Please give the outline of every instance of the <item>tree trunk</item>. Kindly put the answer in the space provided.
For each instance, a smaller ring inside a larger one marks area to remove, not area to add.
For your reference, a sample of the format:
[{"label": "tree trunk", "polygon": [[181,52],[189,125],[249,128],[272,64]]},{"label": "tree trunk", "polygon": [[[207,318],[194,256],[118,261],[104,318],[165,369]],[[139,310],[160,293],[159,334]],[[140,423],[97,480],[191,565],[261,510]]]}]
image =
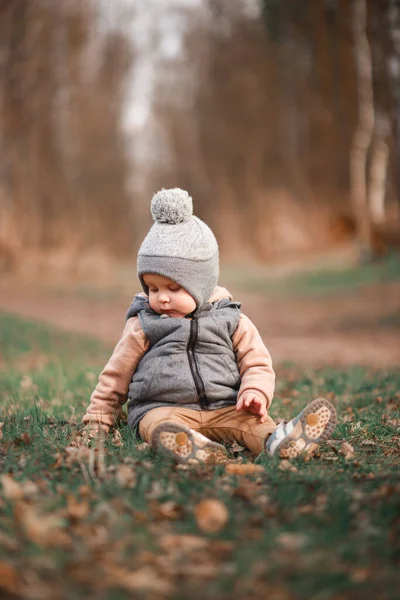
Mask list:
[{"label": "tree trunk", "polygon": [[374,126],[374,104],[372,74],[372,62],[370,46],[367,37],[367,9],[366,0],[354,0],[353,9],[353,30],[355,50],[358,99],[358,121],[353,141],[350,157],[350,169],[351,201],[357,229],[358,239],[362,249],[368,252],[371,248],[371,226],[368,203],[367,165],[368,153],[371,143]]},{"label": "tree trunk", "polygon": [[388,145],[384,139],[378,139],[374,145],[370,163],[369,198],[369,208],[372,227],[380,228],[385,223],[385,205],[386,187],[387,171],[389,155],[389,149]]},{"label": "tree trunk", "polygon": [[394,146],[394,154],[396,196],[398,202],[400,203],[400,110],[400,6],[397,0],[389,0],[388,13],[388,25],[392,51],[389,61],[389,74],[391,86],[393,102],[394,130],[395,145]]}]

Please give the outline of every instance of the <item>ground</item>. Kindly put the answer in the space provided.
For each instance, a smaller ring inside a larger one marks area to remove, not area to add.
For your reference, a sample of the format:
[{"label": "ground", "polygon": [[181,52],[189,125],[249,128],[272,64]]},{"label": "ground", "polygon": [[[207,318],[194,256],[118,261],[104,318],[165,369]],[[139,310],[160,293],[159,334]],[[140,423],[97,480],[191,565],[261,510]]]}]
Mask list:
[{"label": "ground", "polygon": [[[354,269],[345,269],[296,274],[283,277],[269,272],[245,269],[224,269],[219,282],[231,291],[235,299],[242,301],[242,309],[256,324],[276,363],[289,362],[312,366],[328,364],[345,365],[353,364],[384,367],[398,365],[400,361],[400,345],[398,341],[400,324],[400,258],[396,254],[384,262]],[[0,280],[0,310],[53,324],[63,330],[91,335],[111,344],[115,344],[123,327],[125,314],[134,294],[139,291],[132,269],[129,275],[133,283],[125,277],[124,284],[112,287],[92,287],[81,285],[65,285],[22,283],[14,278],[4,277]]]},{"label": "ground", "polygon": [[254,460],[242,447],[231,446],[227,465],[180,468],[154,455],[149,447],[137,440],[123,421],[112,436],[98,440],[89,448],[83,443],[79,423],[99,373],[123,325],[129,290],[26,286],[3,280],[0,291],[0,393],[2,412],[0,434],[0,597],[5,599],[48,600],[155,598],[228,600],[235,598],[286,600],[351,600],[362,599],[394,600],[398,597],[400,549],[400,381],[398,369],[399,285],[396,263],[391,259],[381,265],[337,273],[304,275],[276,280],[248,272],[245,278],[227,270],[225,279],[259,327],[273,355],[278,376],[277,393],[270,413],[276,420],[291,418],[314,396],[327,396],[335,405],[341,421],[332,438],[312,460],[279,461],[263,455]]}]

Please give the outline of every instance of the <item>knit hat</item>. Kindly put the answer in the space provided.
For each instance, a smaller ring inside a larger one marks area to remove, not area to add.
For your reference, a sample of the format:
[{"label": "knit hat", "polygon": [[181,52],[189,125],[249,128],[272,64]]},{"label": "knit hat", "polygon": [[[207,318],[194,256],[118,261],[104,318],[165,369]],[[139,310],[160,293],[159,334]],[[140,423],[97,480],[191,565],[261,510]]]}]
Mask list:
[{"label": "knit hat", "polygon": [[209,299],[217,283],[219,272],[219,262],[218,245],[214,235],[209,227],[202,221],[193,215],[193,208],[192,199],[186,191],[178,188],[163,189],[154,195],[151,204],[151,212],[155,222],[139,248],[137,266],[139,279],[146,294],[148,294],[148,289],[143,280],[143,274],[152,273],[164,276],[174,281],[183,287],[196,301],[197,311]]}]

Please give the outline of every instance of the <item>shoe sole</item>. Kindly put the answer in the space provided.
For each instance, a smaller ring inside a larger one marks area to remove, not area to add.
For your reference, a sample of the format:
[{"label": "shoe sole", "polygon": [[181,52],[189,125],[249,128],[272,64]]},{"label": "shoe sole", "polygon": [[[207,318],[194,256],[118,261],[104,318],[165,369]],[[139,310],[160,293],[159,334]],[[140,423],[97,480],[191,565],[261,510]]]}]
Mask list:
[{"label": "shoe sole", "polygon": [[330,438],[338,423],[335,407],[327,400],[322,398],[318,398],[309,404],[299,415],[291,433],[278,444],[275,452],[280,458],[289,459],[294,458],[301,454],[313,454],[318,448],[320,443]]},{"label": "shoe sole", "polygon": [[196,432],[192,432],[189,428],[172,423],[163,423],[156,427],[152,435],[152,447],[155,452],[162,454],[182,464],[197,464],[201,463],[216,464],[220,464],[227,461],[227,452],[224,446],[210,440],[196,439]]}]

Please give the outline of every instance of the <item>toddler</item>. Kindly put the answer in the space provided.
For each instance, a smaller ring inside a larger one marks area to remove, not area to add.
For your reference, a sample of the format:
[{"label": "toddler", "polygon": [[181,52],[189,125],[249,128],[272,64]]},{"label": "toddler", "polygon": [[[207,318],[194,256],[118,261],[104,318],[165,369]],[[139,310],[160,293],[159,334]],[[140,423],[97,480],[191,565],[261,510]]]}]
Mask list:
[{"label": "toddler", "polygon": [[128,397],[128,424],[157,451],[183,463],[222,462],[226,454],[224,443],[238,442],[256,455],[264,451],[285,458],[315,452],[320,442],[329,438],[337,423],[335,408],[325,399],[314,400],[294,419],[277,427],[268,412],[274,394],[275,376],[270,355],[253,323],[240,311],[240,303],[234,301],[227,290],[217,286],[219,267],[218,245],[210,227],[193,215],[192,200],[186,191],[176,188],[158,192],[152,199],[151,210],[155,222],[141,245],[138,255],[138,276],[144,291],[136,296],[128,311],[125,329],[108,363],[102,372],[83,421],[90,429],[102,427],[107,430],[117,422],[122,406]]}]

